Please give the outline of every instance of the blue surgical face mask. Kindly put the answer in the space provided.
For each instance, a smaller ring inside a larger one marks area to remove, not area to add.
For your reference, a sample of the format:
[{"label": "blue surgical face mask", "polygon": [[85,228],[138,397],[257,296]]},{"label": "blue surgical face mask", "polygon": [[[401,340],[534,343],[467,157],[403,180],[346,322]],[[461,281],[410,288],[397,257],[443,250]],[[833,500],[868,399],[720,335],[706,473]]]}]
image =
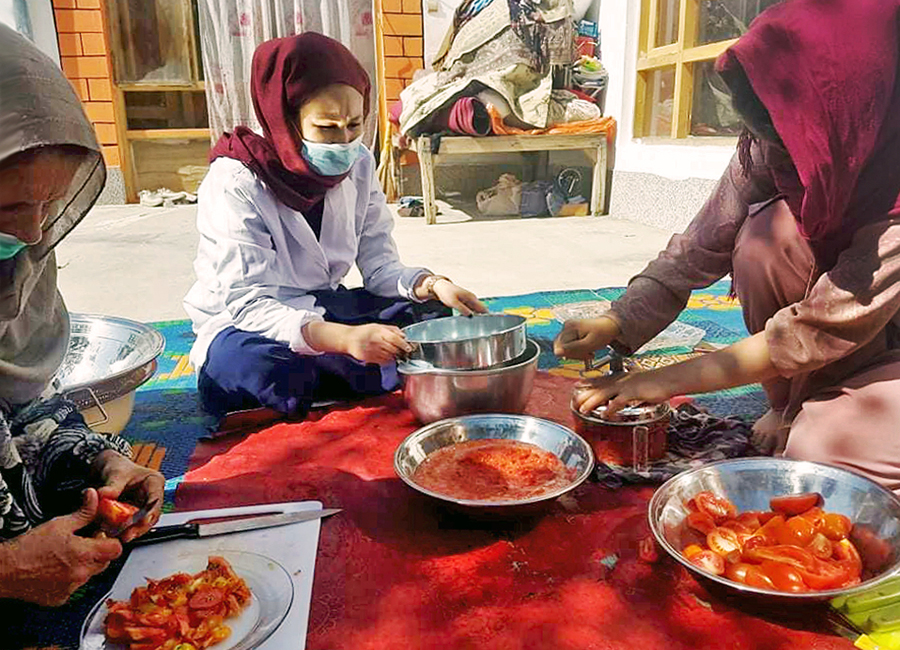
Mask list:
[{"label": "blue surgical face mask", "polygon": [[323,176],[337,176],[347,173],[360,155],[361,137],[349,143],[335,143],[331,144],[303,141],[301,152],[303,158],[307,161],[314,171]]},{"label": "blue surgical face mask", "polygon": [[14,236],[4,233],[0,233],[0,260],[7,260],[12,258],[18,254],[23,249],[28,245]]}]

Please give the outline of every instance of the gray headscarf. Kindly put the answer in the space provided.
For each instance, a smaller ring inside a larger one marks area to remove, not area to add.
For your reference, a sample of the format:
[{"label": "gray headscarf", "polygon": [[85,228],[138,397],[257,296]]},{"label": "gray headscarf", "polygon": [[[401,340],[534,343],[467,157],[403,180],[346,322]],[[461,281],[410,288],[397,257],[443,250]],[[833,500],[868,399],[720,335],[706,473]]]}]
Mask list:
[{"label": "gray headscarf", "polygon": [[42,147],[68,145],[83,148],[85,155],[65,197],[47,219],[41,241],[0,264],[0,406],[7,407],[29,401],[42,393],[59,367],[67,348],[69,332],[68,315],[56,285],[57,266],[53,249],[82,219],[98,197],[105,183],[106,169],[92,126],[85,116],[78,98],[56,64],[27,39],[4,25],[0,25],[0,165],[16,154]]}]

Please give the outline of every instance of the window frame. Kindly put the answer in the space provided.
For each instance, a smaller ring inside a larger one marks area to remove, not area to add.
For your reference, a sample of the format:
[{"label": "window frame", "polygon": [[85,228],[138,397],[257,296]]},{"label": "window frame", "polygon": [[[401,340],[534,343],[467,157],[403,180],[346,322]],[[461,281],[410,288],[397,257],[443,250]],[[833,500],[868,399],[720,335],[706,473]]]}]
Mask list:
[{"label": "window frame", "polygon": [[674,43],[656,47],[655,42],[660,3],[667,0],[641,0],[641,8],[638,57],[636,68],[636,83],[633,134],[635,138],[650,137],[650,128],[652,103],[648,101],[649,84],[655,71],[674,66],[674,86],[671,130],[669,137],[672,141],[683,140],[691,136],[691,118],[694,84],[694,64],[715,59],[723,52],[737,42],[737,38],[700,45],[696,45],[697,25],[702,0],[678,0],[678,26],[677,37]]}]

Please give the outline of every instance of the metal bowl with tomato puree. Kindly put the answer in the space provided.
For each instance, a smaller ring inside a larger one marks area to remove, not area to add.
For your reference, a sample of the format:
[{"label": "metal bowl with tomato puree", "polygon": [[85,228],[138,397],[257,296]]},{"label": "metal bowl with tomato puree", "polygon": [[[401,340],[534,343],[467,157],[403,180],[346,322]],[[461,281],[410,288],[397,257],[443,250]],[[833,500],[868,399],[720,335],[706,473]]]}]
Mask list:
[{"label": "metal bowl with tomato puree", "polygon": [[[656,539],[666,552],[712,589],[762,602],[797,605],[828,601],[868,590],[900,573],[900,500],[891,491],[863,476],[838,466],[784,458],[760,457],[725,460],[712,463],[679,474],[662,485],[651,498],[648,509],[649,524]],[[727,499],[736,507],[738,513],[769,510],[771,498],[804,493],[819,493],[823,498],[822,508],[827,512],[845,515],[854,524],[849,538],[857,547],[863,563],[862,582],[846,588],[794,593],[752,587],[703,571],[685,558],[682,551],[693,535],[685,522],[689,513],[687,502],[702,492],[709,492]]]}]

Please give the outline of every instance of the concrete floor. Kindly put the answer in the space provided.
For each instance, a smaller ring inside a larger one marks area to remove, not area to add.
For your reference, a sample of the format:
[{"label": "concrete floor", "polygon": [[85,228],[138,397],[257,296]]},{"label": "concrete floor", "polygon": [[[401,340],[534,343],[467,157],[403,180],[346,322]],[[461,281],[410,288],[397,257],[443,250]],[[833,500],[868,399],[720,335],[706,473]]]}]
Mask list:
[{"label": "concrete floor", "polygon": [[[535,219],[503,218],[495,219],[475,218],[441,203],[439,223],[427,227],[423,218],[396,218],[395,238],[404,264],[425,266],[486,297],[538,291],[622,286],[665,246],[671,233],[610,216]],[[196,205],[165,209],[136,206],[97,206],[58,248],[59,286],[70,311],[116,315],[144,322],[186,318],[180,301],[194,281],[192,266],[197,240],[195,225]],[[348,278],[348,286],[359,285],[358,273]]]}]

